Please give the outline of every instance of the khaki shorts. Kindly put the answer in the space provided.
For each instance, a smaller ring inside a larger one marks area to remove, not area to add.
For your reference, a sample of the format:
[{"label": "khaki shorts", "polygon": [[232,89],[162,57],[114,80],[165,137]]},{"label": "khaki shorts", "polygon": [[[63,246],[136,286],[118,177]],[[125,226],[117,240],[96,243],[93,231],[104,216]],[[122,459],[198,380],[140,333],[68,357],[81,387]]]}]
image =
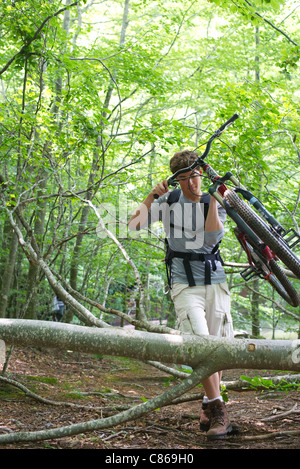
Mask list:
[{"label": "khaki shorts", "polygon": [[174,303],[179,330],[186,333],[190,333],[200,335],[211,335],[230,338],[233,337],[233,329],[232,320],[230,312],[230,295],[227,282],[217,284],[189,287],[188,285],[175,283],[172,287],[171,292],[171,297]]}]

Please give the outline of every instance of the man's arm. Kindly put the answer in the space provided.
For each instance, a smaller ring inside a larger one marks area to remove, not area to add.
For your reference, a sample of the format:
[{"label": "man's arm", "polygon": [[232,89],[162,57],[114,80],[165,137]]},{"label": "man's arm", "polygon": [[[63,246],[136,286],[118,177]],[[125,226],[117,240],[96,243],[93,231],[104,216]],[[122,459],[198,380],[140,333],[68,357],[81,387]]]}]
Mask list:
[{"label": "man's arm", "polygon": [[205,231],[210,232],[215,232],[223,229],[223,224],[221,221],[219,217],[217,203],[217,201],[213,196],[210,198],[210,202],[206,220],[205,225]]},{"label": "man's arm", "polygon": [[168,186],[167,180],[164,180],[156,185],[142,203],[135,211],[128,222],[128,226],[130,230],[135,231],[139,230],[141,226],[142,226],[147,222],[148,214],[152,204],[155,199],[154,195],[156,194],[160,197],[169,191]]}]

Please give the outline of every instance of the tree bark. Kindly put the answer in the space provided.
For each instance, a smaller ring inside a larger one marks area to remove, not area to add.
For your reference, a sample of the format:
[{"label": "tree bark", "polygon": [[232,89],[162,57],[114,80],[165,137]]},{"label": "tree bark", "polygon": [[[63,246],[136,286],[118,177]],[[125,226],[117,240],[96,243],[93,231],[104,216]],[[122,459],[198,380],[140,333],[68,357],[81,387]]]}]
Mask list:
[{"label": "tree bark", "polygon": [[180,334],[177,330],[172,334],[161,334],[114,327],[102,328],[81,326],[43,321],[11,319],[0,319],[0,338],[8,344],[17,346],[35,346],[60,349],[70,349],[87,353],[93,353],[128,357],[145,361],[149,360],[167,363],[184,364],[194,367],[201,365],[206,367],[210,373],[221,370],[239,368],[300,371],[300,341],[272,340],[228,339],[211,336],[199,336],[187,334]]},{"label": "tree bark", "polygon": [[10,245],[9,250],[9,254],[7,258],[7,262],[4,270],[2,278],[2,282],[0,296],[0,317],[5,317],[6,313],[6,310],[8,302],[9,294],[13,280],[13,276],[15,268],[16,259],[18,247],[18,239],[16,234],[11,229]]},{"label": "tree bark", "polygon": [[[47,186],[47,182],[46,173],[42,170],[40,178],[41,181],[39,185],[39,189],[37,193],[37,203],[35,211],[35,219],[33,232],[41,255],[43,250],[43,241],[44,229],[46,213],[47,202],[44,200],[40,200],[38,196],[43,195],[43,191]],[[37,296],[37,288],[38,290],[40,267],[35,263],[31,262],[29,265],[28,278],[28,288],[27,299],[31,298],[30,299],[24,318],[29,319],[36,319],[37,315],[36,308],[38,299]],[[47,151],[47,145],[45,145],[45,151]]]}]

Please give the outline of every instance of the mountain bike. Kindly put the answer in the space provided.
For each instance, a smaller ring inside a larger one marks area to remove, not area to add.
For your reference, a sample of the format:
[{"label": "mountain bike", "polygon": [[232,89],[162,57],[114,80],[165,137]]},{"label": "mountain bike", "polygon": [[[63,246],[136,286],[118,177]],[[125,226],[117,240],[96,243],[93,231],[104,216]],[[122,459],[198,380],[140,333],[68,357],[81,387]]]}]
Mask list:
[{"label": "mountain bike", "polygon": [[[209,139],[202,155],[191,165],[176,172],[167,180],[169,186],[178,186],[177,178],[179,174],[192,171],[200,167],[213,184],[209,189],[209,193],[223,206],[227,214],[236,224],[234,233],[240,245],[246,253],[249,266],[241,272],[241,276],[247,281],[257,276],[268,281],[284,300],[292,306],[297,307],[300,303],[300,296],[293,284],[279,264],[279,260],[300,280],[300,260],[292,251],[300,242],[300,235],[293,229],[285,230],[282,226],[265,207],[262,202],[243,186],[230,170],[222,177],[204,160],[209,154],[213,140],[219,137],[235,120],[239,118],[238,114],[234,114],[231,118],[222,125]],[[233,189],[229,189],[225,183],[233,185]]]}]

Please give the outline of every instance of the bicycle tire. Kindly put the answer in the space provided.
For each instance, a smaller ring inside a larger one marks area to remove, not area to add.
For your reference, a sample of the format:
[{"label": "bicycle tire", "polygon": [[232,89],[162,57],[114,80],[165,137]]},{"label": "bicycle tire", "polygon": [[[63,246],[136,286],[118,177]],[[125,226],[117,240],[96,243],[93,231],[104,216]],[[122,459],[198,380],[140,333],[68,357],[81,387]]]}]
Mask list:
[{"label": "bicycle tire", "polygon": [[[226,190],[224,196],[232,208],[233,207],[240,216],[254,232],[293,273],[300,279],[300,261],[292,252],[285,242],[274,234],[263,220],[234,192],[230,190]],[[268,280],[276,290],[287,302],[293,306],[298,306],[300,303],[300,296],[286,275],[277,263],[275,259],[270,259],[269,264],[274,276],[270,275]],[[274,277],[275,275],[280,283],[278,283]]]},{"label": "bicycle tire", "polygon": [[[255,247],[249,238],[248,240],[246,233],[244,242],[242,242],[240,236],[241,230],[236,226],[234,233],[241,246],[246,253],[249,261],[249,255],[251,258],[252,266],[256,271],[256,275],[268,281],[271,285],[287,303],[294,307],[298,306],[300,303],[300,297],[297,293],[292,283],[277,263],[275,259],[268,260],[254,251]],[[244,244],[245,241],[246,247]]]},{"label": "bicycle tire", "polygon": [[270,259],[270,268],[273,273],[269,276],[268,281],[284,300],[292,306],[295,307],[299,306],[300,302],[300,297],[292,284],[289,280],[286,275],[277,263],[275,259]]},{"label": "bicycle tire", "polygon": [[300,280],[300,261],[294,254],[282,238],[276,236],[274,232],[272,232],[266,223],[233,191],[227,190],[225,194],[225,198],[247,224],[257,235],[277,256],[296,276]]}]

